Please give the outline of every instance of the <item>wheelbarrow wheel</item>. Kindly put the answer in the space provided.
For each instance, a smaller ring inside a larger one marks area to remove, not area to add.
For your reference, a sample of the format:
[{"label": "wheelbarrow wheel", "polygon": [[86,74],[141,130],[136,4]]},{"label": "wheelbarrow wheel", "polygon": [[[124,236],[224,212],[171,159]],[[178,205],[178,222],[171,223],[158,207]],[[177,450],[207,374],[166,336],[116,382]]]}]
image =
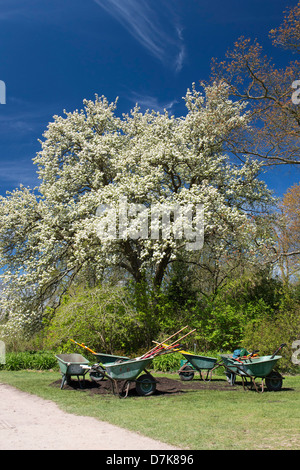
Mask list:
[{"label": "wheelbarrow wheel", "polygon": [[155,392],[156,388],[156,382],[154,378],[151,374],[145,374],[141,376],[136,380],[136,390],[139,396],[149,396],[153,394]]},{"label": "wheelbarrow wheel", "polygon": [[91,370],[89,374],[91,380],[97,383],[98,382],[103,380],[105,376],[104,373],[104,368],[98,365],[97,370]]},{"label": "wheelbarrow wheel", "polygon": [[281,390],[282,386],[282,377],[280,373],[275,371],[273,371],[265,378],[265,382],[268,390],[271,391],[277,391]]},{"label": "wheelbarrow wheel", "polygon": [[181,368],[179,372],[180,379],[183,381],[189,381],[193,379],[194,377],[194,371],[192,367],[188,365],[186,365]]}]

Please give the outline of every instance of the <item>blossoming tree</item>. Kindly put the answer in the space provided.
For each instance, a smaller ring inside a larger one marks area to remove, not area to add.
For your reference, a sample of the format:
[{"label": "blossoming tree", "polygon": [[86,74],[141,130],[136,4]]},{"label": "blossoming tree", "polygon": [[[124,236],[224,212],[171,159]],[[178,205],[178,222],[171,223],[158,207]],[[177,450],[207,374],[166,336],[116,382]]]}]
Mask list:
[{"label": "blossoming tree", "polygon": [[[238,166],[224,151],[224,143],[229,141],[231,135],[249,126],[245,105],[228,99],[228,86],[223,83],[216,83],[210,86],[203,86],[202,94],[194,87],[187,91],[185,98],[187,112],[185,116],[177,118],[169,114],[150,111],[143,113],[136,106],[128,115],[116,116],[116,102],[110,104],[105,97],[96,97],[95,101],[84,101],[84,110],[68,112],[63,116],[55,116],[45,132],[40,151],[34,160],[41,182],[36,189],[21,187],[0,200],[0,258],[3,271],[1,305],[9,315],[14,327],[39,324],[46,306],[53,305],[76,277],[87,269],[93,269],[96,274],[112,266],[117,266],[138,282],[146,278],[156,289],[160,286],[169,263],[184,249],[187,257],[194,254],[190,244],[196,227],[204,229],[204,243],[209,240],[221,254],[230,245],[231,249],[247,245],[247,251],[254,240],[256,227],[252,215],[270,202],[270,192],[259,178],[260,166],[259,162],[246,160]],[[181,218],[170,210],[168,230],[164,234],[158,226],[167,207],[182,209]],[[181,226],[184,219],[193,224],[194,231],[185,237]],[[161,216],[152,217],[158,207]],[[125,213],[126,224],[119,229]],[[184,218],[188,207],[190,218]],[[198,214],[196,207],[203,207]]]}]

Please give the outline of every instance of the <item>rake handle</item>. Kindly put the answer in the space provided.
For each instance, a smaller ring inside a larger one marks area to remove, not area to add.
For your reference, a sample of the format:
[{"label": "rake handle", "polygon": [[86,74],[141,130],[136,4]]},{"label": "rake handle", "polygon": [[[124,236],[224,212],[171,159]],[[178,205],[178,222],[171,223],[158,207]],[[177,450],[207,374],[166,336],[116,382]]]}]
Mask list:
[{"label": "rake handle", "polygon": [[197,330],[195,329],[191,331],[183,336],[172,343],[171,344],[170,346],[174,345],[176,342],[181,341],[181,340],[195,331]]},{"label": "rake handle", "polygon": [[83,344],[83,343],[81,344],[72,339],[69,340],[71,341],[83,348],[89,351],[94,354],[95,354],[97,353]]},{"label": "rake handle", "polygon": [[[187,325],[181,329],[166,339],[162,341],[163,342],[157,344],[157,346],[156,346],[145,353],[142,357],[144,357],[144,356],[149,354],[149,353],[153,352],[160,346],[161,346],[167,341],[175,336],[182,331],[188,327],[188,325]],[[176,341],[178,341],[177,339]]]}]

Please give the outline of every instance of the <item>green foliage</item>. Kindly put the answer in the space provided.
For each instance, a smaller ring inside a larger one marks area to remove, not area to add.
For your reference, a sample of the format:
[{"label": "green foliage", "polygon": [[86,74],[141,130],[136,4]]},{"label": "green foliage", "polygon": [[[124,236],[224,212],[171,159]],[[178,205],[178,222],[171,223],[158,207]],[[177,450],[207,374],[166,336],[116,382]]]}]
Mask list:
[{"label": "green foliage", "polygon": [[169,278],[161,290],[156,293],[155,302],[155,309],[161,332],[171,333],[178,330],[187,324],[191,324],[191,317],[198,304],[197,299],[197,294],[192,284],[191,272],[186,267],[181,258],[178,258],[172,265],[172,269],[169,273]]},{"label": "green foliage", "polygon": [[164,372],[171,371],[178,371],[180,367],[180,362],[183,358],[183,356],[179,353],[169,353],[171,354],[160,355],[162,356],[157,356],[152,362],[152,366],[155,371],[160,371]]},{"label": "green foliage", "polygon": [[150,289],[148,284],[144,281],[138,283],[130,282],[128,287],[124,292],[131,306],[134,310],[135,314],[138,319],[141,328],[140,331],[140,338],[141,340],[139,344],[142,348],[152,344],[152,340],[157,337],[157,336],[161,330],[161,327],[157,313],[158,299],[157,291]]},{"label": "green foliage", "polygon": [[272,317],[279,306],[283,296],[281,283],[277,280],[268,277],[267,273],[259,272],[255,274],[242,276],[239,279],[229,280],[216,294],[206,298],[204,303],[194,310],[192,317],[192,324],[197,330],[197,348],[201,350],[233,350],[243,343],[245,327],[267,316]]},{"label": "green foliage", "polygon": [[255,349],[259,349],[259,355],[268,355],[273,353],[282,343],[286,343],[288,345],[282,349],[279,354],[282,355],[282,359],[278,363],[278,368],[282,371],[292,373],[299,372],[299,366],[294,365],[291,360],[293,352],[292,348],[291,348],[293,341],[300,339],[300,304],[295,302],[293,308],[281,310],[274,316],[267,316],[257,319],[257,321],[247,324],[244,331],[244,345],[248,350]]},{"label": "green foliage", "polygon": [[65,352],[69,351],[74,348],[69,339],[74,339],[80,343],[84,343],[90,348],[99,352],[115,353],[122,350],[127,354],[136,350],[147,342],[147,328],[143,312],[137,311],[128,292],[125,288],[104,285],[89,289],[80,288],[65,297],[61,305],[50,319],[47,329],[47,347]]},{"label": "green foliage", "polygon": [[233,279],[229,279],[218,292],[216,299],[220,300],[236,307],[250,305],[254,305],[259,301],[273,310],[276,309],[281,301],[283,292],[283,284],[281,280],[273,277],[271,273],[266,269],[262,270],[258,270],[255,272],[246,273]]},{"label": "green foliage", "polygon": [[22,352],[10,352],[6,354],[6,360],[5,364],[0,364],[0,369],[13,371],[26,369],[41,370],[57,369],[57,360],[53,352],[45,351],[24,351]]},{"label": "green foliage", "polygon": [[273,311],[267,306],[263,300],[258,300],[257,303],[251,302],[244,305],[231,305],[224,302],[215,302],[211,308],[207,308],[198,327],[199,334],[198,347],[208,349],[234,349],[240,344],[243,339],[245,326],[252,323],[256,319],[261,318]]},{"label": "green foliage", "polygon": [[[177,262],[168,282],[160,292],[156,293],[155,304],[156,321],[159,325],[159,337],[162,339],[188,324],[192,328],[196,328],[196,333],[187,338],[184,345],[185,349],[194,349],[195,343],[198,350],[205,352],[212,350],[218,351],[222,350],[232,351],[244,343],[246,334],[252,326],[268,318],[271,323],[279,311],[286,312],[290,310],[292,304],[296,301],[293,291],[284,289],[281,281],[272,277],[266,270],[245,274],[236,279],[231,279],[212,296],[197,296],[192,284],[190,274],[180,268],[184,265]],[[148,295],[144,290],[144,296]]]},{"label": "green foliage", "polygon": [[242,335],[242,329],[240,316],[232,306],[228,305],[224,305],[220,308],[216,308],[210,312],[206,319],[203,323],[203,327],[200,331],[200,338],[205,344],[206,348],[221,348],[226,349],[232,347],[240,342]]},{"label": "green foliage", "polygon": [[0,327],[0,338],[5,344],[6,353],[10,352],[31,351],[40,351],[46,349],[44,346],[44,340],[43,331],[29,338],[26,337],[19,332],[13,335],[4,335]]},{"label": "green foliage", "polygon": [[[136,356],[141,355],[153,346],[153,340],[162,341],[186,325],[197,331],[181,342],[184,349],[192,351],[196,349],[203,355],[216,357],[220,351],[230,352],[242,346],[249,350],[259,349],[261,355],[269,355],[283,342],[288,343],[281,353],[283,357],[278,364],[281,372],[295,372],[300,369],[291,363],[292,342],[300,338],[300,307],[298,286],[287,288],[278,279],[274,279],[265,272],[252,273],[230,280],[212,296],[198,295],[193,286],[190,274],[180,269],[183,265],[178,263],[167,282],[162,289],[154,291],[144,282],[123,287],[118,287],[106,284],[92,288],[76,287],[63,298],[60,306],[55,312],[49,310],[46,318],[44,331],[30,342],[22,342],[22,338],[14,336],[6,344],[7,352],[23,351],[27,353],[7,355],[7,368],[11,370],[36,368],[41,369],[56,366],[56,360],[49,356],[33,354],[25,350],[48,349],[59,352],[84,352],[81,348],[70,342],[71,338],[99,352]],[[153,360],[153,369],[163,371],[177,371],[183,356],[179,353],[162,355]],[[87,357],[93,357],[86,352]]]}]

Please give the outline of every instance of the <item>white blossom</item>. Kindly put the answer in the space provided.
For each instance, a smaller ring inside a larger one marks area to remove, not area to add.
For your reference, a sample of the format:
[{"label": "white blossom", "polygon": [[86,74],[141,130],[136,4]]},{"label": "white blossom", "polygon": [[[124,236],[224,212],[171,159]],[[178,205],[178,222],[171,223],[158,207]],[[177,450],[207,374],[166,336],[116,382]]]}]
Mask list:
[{"label": "white blossom", "polygon": [[204,209],[204,239],[214,239],[221,252],[224,247],[223,241],[229,238],[237,243],[253,234],[253,221],[249,216],[250,212],[271,201],[271,196],[265,184],[257,178],[261,165],[254,160],[238,165],[233,164],[223,145],[233,132],[244,129],[249,125],[245,104],[231,102],[228,98],[228,89],[225,83],[204,87],[201,94],[194,85],[185,95],[187,112],[185,116],[177,118],[166,113],[152,112],[141,113],[138,107],[120,118],[115,114],[117,101],[110,104],[105,97],[96,96],[95,101],[84,101],[84,109],[55,116],[45,132],[40,151],[34,160],[41,183],[33,190],[22,187],[0,199],[0,246],[3,288],[0,305],[9,313],[14,326],[39,322],[46,306],[56,301],[67,286],[85,266],[93,266],[96,271],[112,265],[126,269],[137,281],[150,266],[155,274],[153,280],[158,284],[168,263],[174,259],[188,240],[179,240],[171,234],[166,239],[153,239],[139,236],[142,222],[135,229],[135,236],[129,233],[120,237],[98,237],[97,229],[101,216],[97,215],[97,208],[101,205],[110,206],[113,210],[104,214],[108,225],[118,222],[118,203],[125,196],[129,203],[140,204],[149,209],[160,203],[184,207],[202,204]]}]

